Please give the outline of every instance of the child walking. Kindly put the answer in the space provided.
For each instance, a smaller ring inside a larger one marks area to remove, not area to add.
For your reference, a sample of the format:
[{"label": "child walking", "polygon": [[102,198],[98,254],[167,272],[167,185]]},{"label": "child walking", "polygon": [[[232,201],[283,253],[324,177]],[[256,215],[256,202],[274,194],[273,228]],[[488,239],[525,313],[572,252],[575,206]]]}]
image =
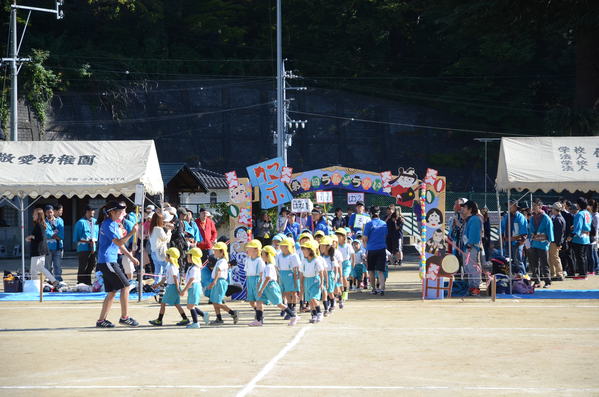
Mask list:
[{"label": "child walking", "polygon": [[316,323],[322,321],[322,315],[319,303],[321,299],[324,280],[324,264],[322,258],[318,256],[319,248],[319,243],[315,241],[309,240],[303,243],[301,247],[304,257],[301,267],[301,283],[304,299],[310,306],[312,317],[309,323]]},{"label": "child walking", "polygon": [[[247,292],[246,299],[252,308],[256,311],[256,303],[259,299],[257,294],[258,290],[258,284],[260,276],[264,270],[265,264],[261,256],[262,245],[260,241],[255,239],[248,242],[245,247],[246,252],[248,256],[245,261],[246,287]],[[258,320],[257,313],[256,314],[256,320]]]},{"label": "child walking", "polygon": [[[298,301],[299,281],[299,273],[300,261],[299,257],[295,252],[295,241],[291,238],[286,238],[280,243],[281,253],[276,256],[276,264],[279,271],[281,280],[280,283],[281,289],[283,296],[287,303],[287,307],[291,310],[295,312]],[[291,319],[286,316],[285,320]]]},{"label": "child walking", "polygon": [[224,324],[221,313],[221,309],[227,311],[231,316],[235,325],[238,323],[238,312],[230,309],[224,302],[225,297],[228,286],[228,260],[227,245],[222,242],[217,242],[213,247],[214,256],[217,260],[211,275],[212,281],[208,286],[206,290],[210,290],[210,302],[214,307],[216,315],[216,319],[210,322],[211,325],[220,325]]},{"label": "child walking", "polygon": [[180,256],[179,249],[172,247],[166,251],[167,261],[168,262],[165,275],[159,284],[166,282],[166,288],[162,300],[158,317],[156,320],[150,320],[149,323],[154,326],[162,326],[166,305],[175,306],[182,318],[176,325],[181,326],[188,325],[190,322],[180,304],[180,294],[179,269],[178,260]]},{"label": "child walking", "polygon": [[333,242],[330,236],[326,236],[321,239],[319,246],[321,257],[324,261],[325,271],[325,293],[322,300],[324,308],[324,316],[327,316],[334,311],[335,299],[335,291],[337,288],[337,280],[339,280],[340,270],[340,265],[335,255],[336,251],[333,245]]},{"label": "child walking", "polygon": [[262,251],[261,255],[265,265],[259,281],[259,288],[257,294],[259,299],[256,303],[256,320],[249,324],[249,326],[263,326],[263,304],[271,304],[276,306],[286,313],[290,319],[289,326],[295,326],[299,318],[295,312],[283,304],[280,287],[277,281],[277,272],[275,266],[275,260],[276,250],[271,246],[265,246]]},{"label": "child walking", "polygon": [[185,286],[179,295],[183,297],[187,291],[187,308],[190,312],[192,317],[192,323],[186,326],[189,328],[200,328],[200,325],[198,321],[198,315],[202,317],[205,324],[209,324],[209,312],[203,312],[195,306],[199,305],[202,293],[201,278],[202,251],[199,248],[195,247],[187,252],[187,262],[189,265],[185,278]]},{"label": "child walking", "polygon": [[360,291],[360,287],[367,291],[367,282],[368,278],[367,276],[366,257],[366,253],[362,246],[361,242],[358,240],[354,240],[352,244],[354,252],[355,263],[352,276],[356,284],[358,291]]},{"label": "child walking", "polygon": [[348,296],[349,279],[353,268],[355,265],[355,260],[354,251],[351,245],[347,241],[347,231],[343,228],[339,228],[335,233],[337,237],[339,242],[338,246],[338,250],[341,254],[342,258],[342,265],[341,263],[342,271],[341,278],[343,287],[343,291],[342,299],[347,300]]}]

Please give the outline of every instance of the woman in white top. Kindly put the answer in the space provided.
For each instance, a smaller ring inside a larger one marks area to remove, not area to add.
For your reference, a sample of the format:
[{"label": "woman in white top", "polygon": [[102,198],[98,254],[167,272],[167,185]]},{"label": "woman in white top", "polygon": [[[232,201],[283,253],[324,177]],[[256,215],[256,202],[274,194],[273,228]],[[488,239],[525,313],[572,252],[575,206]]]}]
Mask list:
[{"label": "woman in white top", "polygon": [[151,256],[154,266],[154,276],[155,282],[157,284],[166,268],[167,264],[166,252],[171,238],[172,224],[164,223],[173,218],[169,213],[161,214],[157,212],[152,217],[150,224],[151,233],[150,238]]}]

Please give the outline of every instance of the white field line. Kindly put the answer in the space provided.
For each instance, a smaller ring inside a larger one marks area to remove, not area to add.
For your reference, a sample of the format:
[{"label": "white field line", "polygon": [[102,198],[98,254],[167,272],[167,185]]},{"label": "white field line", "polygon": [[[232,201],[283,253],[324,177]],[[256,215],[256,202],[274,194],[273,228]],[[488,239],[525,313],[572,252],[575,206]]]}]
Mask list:
[{"label": "white field line", "polygon": [[548,327],[374,327],[330,326],[317,326],[313,329],[332,330],[354,330],[358,331],[377,330],[386,330],[412,332],[425,331],[599,331],[599,327],[574,327],[562,328],[558,327],[554,328]]},{"label": "white field line", "polygon": [[256,387],[257,383],[263,379],[274,367],[280,359],[281,359],[292,349],[296,346],[309,328],[308,326],[303,326],[300,330],[290,342],[276,355],[268,362],[252,380],[246,384],[244,388],[237,393],[236,397],[244,397],[250,393]]}]

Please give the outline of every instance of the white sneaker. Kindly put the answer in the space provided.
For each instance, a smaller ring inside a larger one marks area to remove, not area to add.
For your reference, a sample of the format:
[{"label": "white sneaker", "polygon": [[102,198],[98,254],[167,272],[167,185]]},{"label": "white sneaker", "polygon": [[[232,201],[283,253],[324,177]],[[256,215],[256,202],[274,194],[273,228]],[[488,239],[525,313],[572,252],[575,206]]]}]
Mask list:
[{"label": "white sneaker", "polygon": [[321,322],[323,318],[323,314],[322,313],[318,313],[317,315],[316,322]]}]

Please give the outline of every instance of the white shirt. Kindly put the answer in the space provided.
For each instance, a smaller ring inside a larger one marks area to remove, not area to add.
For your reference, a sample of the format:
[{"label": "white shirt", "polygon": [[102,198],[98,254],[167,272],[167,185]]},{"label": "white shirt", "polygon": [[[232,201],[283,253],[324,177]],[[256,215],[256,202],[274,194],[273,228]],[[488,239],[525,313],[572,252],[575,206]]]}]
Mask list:
[{"label": "white shirt", "polygon": [[165,232],[163,228],[156,226],[152,231],[150,237],[150,242],[151,250],[161,259],[166,261],[166,251],[168,247],[168,244],[171,238],[171,230]]},{"label": "white shirt", "polygon": [[294,253],[290,254],[286,256],[281,253],[276,258],[277,267],[281,271],[287,271],[300,267],[300,260],[298,255]]},{"label": "white shirt", "polygon": [[200,283],[201,279],[201,271],[199,267],[194,265],[192,267],[191,265],[187,271],[185,278],[185,283],[186,285],[189,281],[189,280],[193,278],[194,279],[193,284]]},{"label": "white shirt", "polygon": [[277,272],[274,264],[270,263],[269,264],[265,264],[263,271],[263,279],[265,280],[267,276],[268,278],[269,276],[272,281],[277,281],[278,279]]},{"label": "white shirt", "polygon": [[351,260],[351,255],[355,254],[354,253],[353,247],[349,244],[345,243],[347,244],[337,246],[339,247],[337,251],[341,253],[342,257],[342,261],[349,260]]},{"label": "white shirt", "polygon": [[343,254],[337,249],[336,249],[334,254],[335,264],[334,262],[335,267],[341,267],[344,260],[343,258]]},{"label": "white shirt", "polygon": [[220,274],[219,278],[226,279],[227,279],[228,275],[228,263],[226,259],[222,258],[219,258],[213,270],[211,275],[212,279],[215,279],[218,271],[219,269],[221,274]]},{"label": "white shirt", "polygon": [[245,272],[247,277],[254,276],[259,276],[263,271],[264,270],[265,264],[262,258],[258,257],[254,259],[247,257],[245,261]]},{"label": "white shirt", "polygon": [[336,265],[335,261],[336,263],[335,257],[323,256],[324,257],[320,257],[324,260],[324,269],[327,271],[332,271]]},{"label": "white shirt", "polygon": [[317,257],[309,261],[306,257],[302,263],[302,270],[304,277],[314,277],[325,269],[325,265],[324,261],[322,257]]},{"label": "white shirt", "polygon": [[179,277],[179,269],[172,264],[168,264],[167,266],[166,273],[166,283],[169,284],[175,284],[174,276]]}]

